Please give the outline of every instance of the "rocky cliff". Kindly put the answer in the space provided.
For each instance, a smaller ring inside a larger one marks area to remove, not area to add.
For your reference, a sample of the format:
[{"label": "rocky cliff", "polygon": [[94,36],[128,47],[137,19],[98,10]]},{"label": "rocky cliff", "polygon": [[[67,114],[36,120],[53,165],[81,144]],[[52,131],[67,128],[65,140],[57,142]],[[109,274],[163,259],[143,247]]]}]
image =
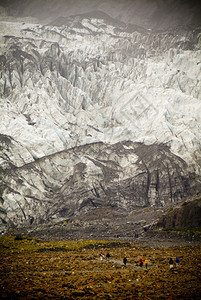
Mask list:
[{"label": "rocky cliff", "polygon": [[3,1],[1,9],[0,30],[0,92],[1,118],[0,123],[1,161],[1,181],[2,223],[10,222],[15,224],[46,221],[52,218],[76,216],[101,207],[118,207],[130,213],[135,207],[154,206],[164,206],[171,202],[176,202],[195,192],[200,190],[201,139],[201,90],[200,86],[201,74],[201,42],[199,12],[197,2],[181,4],[180,0],[166,5],[162,2],[119,1],[114,10],[114,0],[103,4],[101,0],[96,2],[96,12],[90,1],[76,1],[76,6],[70,2],[58,1],[58,5],[49,1],[42,1],[48,11],[39,10],[38,1]]},{"label": "rocky cliff", "polygon": [[193,229],[195,230],[201,227],[201,196],[197,195],[196,197],[187,201],[183,202],[181,206],[177,208],[173,209],[169,209],[168,213],[167,213],[162,216],[161,217],[157,223],[156,228],[162,228],[168,230],[184,230]]}]

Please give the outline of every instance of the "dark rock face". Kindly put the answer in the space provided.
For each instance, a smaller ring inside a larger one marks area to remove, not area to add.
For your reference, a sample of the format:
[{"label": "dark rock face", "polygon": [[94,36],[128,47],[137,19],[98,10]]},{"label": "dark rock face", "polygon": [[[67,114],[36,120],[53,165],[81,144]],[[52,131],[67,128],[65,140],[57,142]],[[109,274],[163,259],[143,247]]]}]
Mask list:
[{"label": "dark rock face", "polygon": [[101,143],[96,143],[78,147],[52,155],[43,158],[18,168],[14,167],[4,170],[2,174],[2,180],[4,184],[2,187],[2,198],[3,206],[6,207],[7,215],[1,218],[6,221],[11,220],[15,224],[25,224],[38,223],[55,219],[74,217],[82,217],[86,212],[106,207],[112,207],[117,210],[121,209],[128,213],[138,207],[144,207],[149,206],[158,207],[165,206],[170,203],[176,203],[182,199],[194,193],[200,186],[197,176],[189,171],[187,165],[182,159],[171,153],[170,149],[163,144],[146,146],[140,143],[127,142],[123,142],[112,145]]},{"label": "dark rock face", "polygon": [[178,229],[182,229],[186,228],[187,229],[196,228],[200,228],[201,226],[201,196],[197,196],[195,200],[189,201],[184,202],[181,206],[181,207],[170,210],[168,213],[161,217],[156,226],[156,227],[168,229],[174,229],[174,228]]}]

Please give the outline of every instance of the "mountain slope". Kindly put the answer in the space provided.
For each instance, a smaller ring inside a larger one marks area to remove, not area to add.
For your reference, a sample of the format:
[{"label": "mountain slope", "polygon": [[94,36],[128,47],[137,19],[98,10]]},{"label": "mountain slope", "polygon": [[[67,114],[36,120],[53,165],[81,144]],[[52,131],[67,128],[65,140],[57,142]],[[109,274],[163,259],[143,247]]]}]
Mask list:
[{"label": "mountain slope", "polygon": [[75,1],[66,0],[2,0],[1,4],[7,11],[11,15],[15,17],[27,17],[31,16],[46,24],[60,16],[67,17],[85,13],[90,13],[96,10],[106,13],[113,18],[117,19],[125,23],[138,25],[147,28],[161,29],[163,30],[173,26],[194,24],[201,25],[200,13],[201,9],[200,1],[198,0],[185,1],[181,0],[170,1],[170,0],[163,1],[151,0],[153,1],[145,0],[109,0],[105,1],[99,0],[73,0]]},{"label": "mountain slope", "polygon": [[201,46],[200,23],[197,17],[199,5],[195,2],[168,1],[168,5],[161,1],[119,1],[115,7],[113,1],[106,2],[96,1],[96,9],[91,1],[76,2],[77,6],[72,2],[60,1],[56,2],[42,1],[47,10],[39,10],[38,1],[3,1],[0,10],[0,124],[1,208],[2,222],[17,224],[38,223],[61,217],[80,216],[95,208],[112,207],[124,210],[127,215],[136,207],[152,206],[159,207],[178,201],[200,190],[201,158],[201,91],[200,87],[201,75]]},{"label": "mountain slope", "polygon": [[168,211],[168,213],[161,217],[156,226],[156,227],[160,228],[169,229],[173,229],[180,230],[185,228],[186,230],[195,228],[196,229],[201,227],[201,199],[200,195],[194,199],[190,201],[186,201],[178,208],[173,209]]},{"label": "mountain slope", "polygon": [[195,173],[191,173],[185,161],[176,156],[171,153],[169,148],[163,144],[146,146],[140,143],[126,142],[113,144],[97,143],[77,147],[48,156],[20,167],[11,166],[2,172],[2,179],[3,186],[1,198],[2,202],[7,214],[2,215],[2,220],[9,223],[26,225],[34,223],[41,223],[55,219],[74,217],[79,218],[89,211],[103,207],[112,207],[118,211],[119,209],[124,210],[127,214],[136,208],[152,206],[153,207],[162,207],[167,205],[171,202],[173,204],[190,195],[200,188],[199,178]]}]

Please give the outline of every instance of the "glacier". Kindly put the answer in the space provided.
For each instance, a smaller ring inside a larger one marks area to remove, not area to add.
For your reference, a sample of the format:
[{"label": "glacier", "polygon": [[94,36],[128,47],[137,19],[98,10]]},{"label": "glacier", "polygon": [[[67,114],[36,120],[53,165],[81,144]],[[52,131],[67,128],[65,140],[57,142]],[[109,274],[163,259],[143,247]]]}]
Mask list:
[{"label": "glacier", "polygon": [[0,30],[0,105],[1,117],[0,121],[1,211],[1,219],[3,223],[28,224],[33,221],[37,223],[61,217],[77,216],[100,207],[121,207],[130,213],[135,207],[154,206],[164,206],[200,191],[201,155],[201,36],[200,25],[175,25],[170,28],[157,28],[148,24],[144,28],[138,20],[138,25],[127,23],[103,12],[99,11],[55,18],[45,24],[32,17],[26,18],[8,17],[1,7]]}]

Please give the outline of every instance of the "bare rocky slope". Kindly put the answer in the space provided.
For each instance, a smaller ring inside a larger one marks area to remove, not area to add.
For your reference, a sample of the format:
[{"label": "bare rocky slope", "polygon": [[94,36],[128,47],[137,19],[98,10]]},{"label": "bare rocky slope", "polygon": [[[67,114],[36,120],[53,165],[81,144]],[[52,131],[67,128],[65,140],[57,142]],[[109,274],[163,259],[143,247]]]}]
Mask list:
[{"label": "bare rocky slope", "polygon": [[[30,226],[50,222],[65,222],[90,219],[118,218],[116,233],[123,219],[125,223],[132,221],[135,226],[126,229],[128,233],[153,223],[169,205],[176,205],[188,197],[200,192],[201,186],[200,176],[201,172],[201,90],[200,86],[201,76],[201,35],[199,14],[201,5],[196,1],[61,1],[1,1],[0,13],[0,172],[1,220],[2,226]],[[146,216],[146,209],[150,209],[150,219],[137,218],[140,208]]]},{"label": "bare rocky slope", "polygon": [[169,210],[167,214],[163,215],[159,220],[156,227],[165,229],[174,230],[179,230],[197,229],[201,227],[201,195],[199,195],[190,201],[187,201],[183,202],[181,206],[174,209],[173,208]]},{"label": "bare rocky slope", "polygon": [[[147,146],[140,143],[126,142],[113,144],[95,143],[73,148],[51,155],[47,156],[36,161],[19,167],[11,166],[4,171],[2,180],[3,186],[3,190],[2,201],[4,206],[9,213],[10,219],[14,223],[22,224],[39,223],[53,219],[66,218],[73,216],[81,216],[90,210],[94,210],[101,207],[113,207],[124,210],[128,213],[137,207],[144,207],[148,206],[157,207],[161,207],[165,206],[171,202],[175,203],[188,196],[193,194],[196,190],[200,188],[198,177],[195,173],[190,172],[186,163],[178,157],[172,154],[168,147],[164,145],[151,145]],[[104,215],[107,216],[107,209]]]}]

